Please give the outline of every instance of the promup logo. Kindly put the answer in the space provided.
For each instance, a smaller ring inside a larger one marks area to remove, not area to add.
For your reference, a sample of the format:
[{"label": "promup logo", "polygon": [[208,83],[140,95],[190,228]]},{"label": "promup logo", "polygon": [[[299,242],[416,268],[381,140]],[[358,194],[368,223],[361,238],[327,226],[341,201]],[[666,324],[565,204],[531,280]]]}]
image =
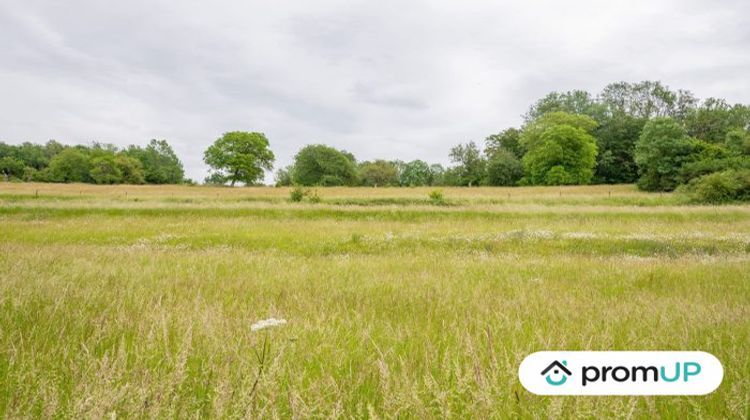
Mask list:
[{"label": "promup logo", "polygon": [[537,352],[526,357],[519,367],[519,378],[526,389],[536,394],[547,395],[703,395],[711,392],[719,386],[723,378],[723,368],[719,360],[710,354],[703,352],[673,352],[669,351],[643,352],[604,351],[592,352],[566,351],[568,352]]},{"label": "promup logo", "polygon": [[[545,368],[541,373],[541,375],[546,375],[545,379],[547,383],[554,386],[558,386],[564,384],[572,373],[566,366],[568,361],[562,359],[562,363],[555,361]],[[552,374],[557,375],[561,375],[559,379],[556,380],[552,379]],[[548,372],[552,371],[552,373]]]}]

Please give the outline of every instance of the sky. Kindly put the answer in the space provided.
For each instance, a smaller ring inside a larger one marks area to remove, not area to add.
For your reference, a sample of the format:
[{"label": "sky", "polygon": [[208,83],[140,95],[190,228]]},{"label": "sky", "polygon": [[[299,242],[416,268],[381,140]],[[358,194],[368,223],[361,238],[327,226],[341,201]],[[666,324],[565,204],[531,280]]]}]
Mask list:
[{"label": "sky", "polygon": [[52,138],[66,144],[110,143],[120,146],[146,143],[153,138],[168,140],[184,163],[187,176],[200,182],[207,174],[202,152],[225,131],[260,131],[268,137],[279,169],[291,163],[296,152],[305,144],[322,143],[353,152],[359,161],[380,158],[448,163],[451,146],[473,140],[481,144],[486,136],[520,124],[529,105],[549,92],[583,89],[595,94],[612,81],[659,80],[673,89],[688,89],[700,98],[721,97],[732,103],[750,103],[750,1],[640,1],[453,1],[441,0],[191,1],[133,0],[117,2],[94,0],[78,1],[1,0],[0,13],[0,141],[16,144],[26,141],[43,143]]}]

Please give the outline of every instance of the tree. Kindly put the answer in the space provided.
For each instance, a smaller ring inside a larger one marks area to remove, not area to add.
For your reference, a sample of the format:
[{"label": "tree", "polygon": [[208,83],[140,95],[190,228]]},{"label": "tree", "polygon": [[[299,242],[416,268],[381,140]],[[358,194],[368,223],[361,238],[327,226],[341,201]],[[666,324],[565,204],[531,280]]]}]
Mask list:
[{"label": "tree", "polygon": [[499,150],[504,149],[509,151],[519,159],[521,158],[525,152],[520,142],[521,131],[515,128],[509,128],[499,133],[488,136],[485,140],[485,153],[489,159]]},{"label": "tree", "polygon": [[224,186],[226,182],[225,178],[222,174],[214,172],[208,175],[208,176],[204,178],[204,183],[209,185]]},{"label": "tree", "polygon": [[89,175],[91,167],[91,163],[88,154],[77,148],[67,148],[51,159],[48,169],[48,180],[54,182],[90,182],[91,179]]},{"label": "tree", "polygon": [[589,184],[593,177],[597,153],[596,139],[590,134],[598,124],[592,118],[582,115],[575,115],[562,112],[551,112],[543,115],[525,126],[521,141],[528,151],[522,159],[527,177],[526,182],[533,184],[553,185],[568,184]]},{"label": "tree", "polygon": [[433,173],[429,165],[425,162],[421,160],[414,160],[405,164],[400,175],[400,185],[409,187],[431,185],[433,181]]},{"label": "tree", "polygon": [[500,148],[493,153],[488,159],[487,166],[487,184],[497,186],[508,186],[515,185],[524,175],[522,163],[513,153],[504,148]]},{"label": "tree", "polygon": [[317,185],[329,186],[342,185],[355,185],[357,181],[356,169],[350,154],[348,155],[340,151],[328,146],[319,144],[315,145],[309,145],[302,148],[295,157],[294,169],[292,178],[295,183],[308,186]]},{"label": "tree", "polygon": [[537,146],[541,139],[543,132],[552,127],[565,125],[585,131],[587,133],[592,134],[597,126],[597,122],[588,116],[568,113],[564,112],[550,112],[526,124],[521,133],[519,140],[521,147],[528,151]]},{"label": "tree", "polygon": [[122,153],[118,153],[114,159],[114,164],[118,171],[119,170],[122,175],[122,182],[128,184],[143,184],[145,181],[142,165],[140,161]]},{"label": "tree", "polygon": [[278,169],[275,175],[275,186],[280,187],[285,186],[289,186],[293,185],[292,176],[293,169],[293,165],[288,165],[287,167]]},{"label": "tree", "polygon": [[657,81],[643,81],[638,83],[617,82],[606,86],[598,99],[600,103],[606,107],[610,115],[624,114],[641,119],[649,119],[655,117],[663,117],[668,116],[680,120],[684,119],[698,101],[691,92],[684,90],[673,91]]},{"label": "tree", "polygon": [[545,114],[553,112],[563,112],[571,114],[575,114],[586,115],[598,121],[604,115],[605,107],[598,103],[588,92],[580,90],[573,90],[566,92],[551,92],[543,98],[538,100],[535,104],[530,107],[524,118],[527,123],[537,119]]},{"label": "tree", "polygon": [[430,164],[431,180],[432,180],[431,185],[445,185],[444,175],[445,173],[445,168],[440,164]]},{"label": "tree", "polygon": [[360,163],[358,168],[359,174],[359,178],[364,186],[395,186],[399,184],[399,173],[398,168],[395,163],[383,160],[376,160],[373,162],[367,161]]},{"label": "tree", "polygon": [[252,185],[263,179],[265,170],[271,170],[275,159],[274,155],[269,147],[269,143],[264,134],[255,132],[245,132],[236,131],[226,133],[212,144],[204,153],[204,162],[211,167],[214,173],[219,173],[233,187],[237,181],[248,185]]},{"label": "tree", "polygon": [[733,129],[727,133],[725,140],[725,144],[733,154],[740,155],[746,155],[750,156],[750,131],[742,129]]},{"label": "tree", "polygon": [[23,161],[11,156],[6,156],[4,157],[0,157],[0,176],[7,174],[9,177],[23,179],[24,171],[25,167]]},{"label": "tree", "polygon": [[129,146],[125,153],[129,156],[139,160],[142,164],[145,181],[150,184],[177,184],[182,182],[184,177],[184,171],[182,163],[166,140],[160,140],[152,139],[147,147],[143,148],[133,145]]},{"label": "tree", "polygon": [[455,173],[457,185],[465,185],[472,186],[481,185],[485,180],[485,166],[486,162],[477,146],[474,142],[470,142],[464,145],[460,144],[452,148],[450,152],[450,156],[453,162],[458,164],[455,168]]},{"label": "tree", "polygon": [[699,107],[692,109],[685,120],[686,129],[689,136],[713,143],[720,143],[724,142],[729,132],[736,129],[746,129],[750,124],[750,107],[738,104],[731,107],[724,99],[708,98],[702,102]]},{"label": "tree", "polygon": [[672,118],[666,117],[658,117],[646,123],[635,148],[635,159],[640,176],[637,184],[641,189],[649,191],[671,191],[677,186],[680,168],[688,159],[693,150],[693,146],[690,141],[684,128]]},{"label": "tree", "polygon": [[50,164],[50,160],[52,156],[48,155],[47,151],[44,146],[27,142],[25,142],[20,145],[16,146],[15,157],[23,162],[25,166],[33,167],[38,170],[42,170]]},{"label": "tree", "polygon": [[619,114],[605,118],[601,125],[597,127],[593,133],[597,141],[598,152],[595,178],[595,182],[611,184],[620,183],[634,183],[638,177],[637,168],[634,161],[634,148],[646,120],[633,117],[626,114]]},{"label": "tree", "polygon": [[122,182],[122,173],[115,163],[115,159],[113,155],[104,155],[92,159],[91,164],[91,169],[89,173],[90,178],[97,184],[118,184]]}]

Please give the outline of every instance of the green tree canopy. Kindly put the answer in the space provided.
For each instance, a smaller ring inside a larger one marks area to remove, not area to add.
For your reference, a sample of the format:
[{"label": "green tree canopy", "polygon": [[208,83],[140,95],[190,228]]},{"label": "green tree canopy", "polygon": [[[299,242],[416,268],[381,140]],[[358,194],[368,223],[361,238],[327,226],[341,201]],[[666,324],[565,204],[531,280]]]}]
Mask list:
[{"label": "green tree canopy", "polygon": [[114,155],[105,155],[96,157],[91,160],[90,178],[97,184],[118,184],[122,182],[122,173],[115,163]]},{"label": "green tree canopy", "polygon": [[327,186],[344,185],[355,185],[357,181],[357,175],[355,165],[351,155],[325,145],[317,144],[303,147],[295,157],[294,169],[292,178],[295,183],[308,186],[317,185]]},{"label": "green tree canopy", "polygon": [[293,184],[292,175],[294,169],[293,165],[289,165],[283,168],[279,168],[276,172],[274,179],[275,183],[275,186],[279,187],[286,186],[290,186]]},{"label": "green tree canopy", "polygon": [[428,163],[421,160],[414,160],[405,164],[404,163],[400,176],[400,185],[413,187],[416,186],[420,186],[431,185],[433,182],[433,172]]},{"label": "green tree canopy", "polygon": [[265,170],[271,170],[275,159],[274,155],[269,147],[269,143],[264,134],[255,132],[245,132],[235,131],[226,133],[212,144],[204,153],[204,162],[211,167],[213,172],[234,186],[236,182],[241,182],[247,185],[252,185],[263,179]]},{"label": "green tree canopy", "polygon": [[484,184],[486,180],[486,161],[483,157],[481,152],[474,141],[464,144],[459,144],[451,149],[450,154],[452,162],[456,164],[448,178],[459,185],[466,186],[475,186]]},{"label": "green tree canopy", "polygon": [[690,111],[697,104],[697,100],[690,91],[682,90],[673,91],[668,87],[657,81],[644,81],[636,83],[618,82],[610,84],[604,88],[598,99],[606,108],[611,115],[624,114],[635,118],[646,119],[657,117],[670,117],[680,120],[684,119]]},{"label": "green tree canopy", "polygon": [[372,162],[368,161],[363,162],[358,165],[359,177],[363,186],[397,186],[399,183],[399,171],[397,165],[393,162],[382,160],[376,160]]},{"label": "green tree canopy", "polygon": [[504,148],[500,148],[493,153],[488,159],[487,166],[487,184],[497,186],[509,186],[516,185],[518,181],[522,178],[524,173],[521,161],[510,151]]},{"label": "green tree canopy", "polygon": [[605,114],[606,107],[596,101],[588,92],[581,90],[573,90],[566,92],[552,92],[532,105],[527,113],[524,117],[527,123],[535,120],[546,114],[554,112],[564,112],[570,114],[575,114],[586,115],[597,121]]},{"label": "green tree canopy", "polygon": [[48,175],[47,176],[49,181],[66,183],[73,182],[91,182],[89,174],[91,169],[91,164],[89,156],[83,151],[77,148],[66,148],[58,154],[51,160],[48,169],[47,167]]},{"label": "green tree canopy", "polygon": [[445,168],[440,164],[431,164],[430,167],[431,177],[432,181],[431,185],[446,185],[444,177],[445,173]]},{"label": "green tree canopy", "polygon": [[499,133],[488,136],[485,140],[485,153],[489,159],[499,150],[503,149],[509,151],[519,159],[522,158],[525,151],[520,142],[521,130],[514,128],[509,128]]},{"label": "green tree canopy", "polygon": [[570,184],[589,184],[593,178],[597,152],[596,139],[590,134],[598,124],[588,116],[570,114],[562,112],[553,112],[544,115],[533,121],[525,127],[521,138],[522,144],[529,150],[523,158],[523,163],[526,174],[526,182],[533,184],[553,185]]},{"label": "green tree canopy", "polygon": [[152,139],[146,148],[130,145],[126,151],[127,155],[139,160],[143,168],[144,178],[147,183],[152,184],[178,184],[183,182],[184,176],[184,171],[182,163],[166,140],[160,140]]},{"label": "green tree canopy", "polygon": [[639,187],[648,191],[672,191],[678,184],[678,179],[680,168],[688,159],[693,150],[693,144],[689,139],[685,130],[680,124],[670,117],[658,117],[646,123],[635,148],[635,159],[640,176],[638,183]]},{"label": "green tree canopy", "polygon": [[142,165],[140,161],[123,153],[119,153],[115,156],[114,161],[115,167],[119,170],[122,175],[122,182],[128,184],[143,184],[145,181]]},{"label": "green tree canopy", "polygon": [[685,125],[689,136],[713,143],[723,143],[726,139],[728,133],[736,129],[746,129],[750,124],[750,107],[738,104],[731,106],[724,99],[708,98],[702,102],[700,106],[691,110],[685,119]]},{"label": "green tree canopy", "polygon": [[614,116],[606,117],[593,133],[597,141],[598,152],[595,178],[595,182],[612,184],[619,183],[634,183],[638,177],[634,156],[635,145],[639,137],[646,120],[630,116],[626,114],[619,114]]}]

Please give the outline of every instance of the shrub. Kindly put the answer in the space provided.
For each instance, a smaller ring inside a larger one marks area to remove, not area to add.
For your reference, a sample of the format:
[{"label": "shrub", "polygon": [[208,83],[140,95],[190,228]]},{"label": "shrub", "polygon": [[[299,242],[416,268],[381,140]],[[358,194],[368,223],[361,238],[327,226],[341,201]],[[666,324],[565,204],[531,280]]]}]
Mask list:
[{"label": "shrub", "polygon": [[445,204],[445,200],[443,192],[439,190],[432,190],[428,195],[429,198],[432,203],[438,205],[443,205]]},{"label": "shrub", "polygon": [[302,187],[298,186],[295,186],[290,192],[290,200],[293,202],[301,202],[304,198],[307,193]]},{"label": "shrub", "polygon": [[687,184],[680,187],[677,192],[687,195],[692,202],[718,204],[739,201],[750,201],[750,170],[728,170],[702,176],[691,181]]}]

